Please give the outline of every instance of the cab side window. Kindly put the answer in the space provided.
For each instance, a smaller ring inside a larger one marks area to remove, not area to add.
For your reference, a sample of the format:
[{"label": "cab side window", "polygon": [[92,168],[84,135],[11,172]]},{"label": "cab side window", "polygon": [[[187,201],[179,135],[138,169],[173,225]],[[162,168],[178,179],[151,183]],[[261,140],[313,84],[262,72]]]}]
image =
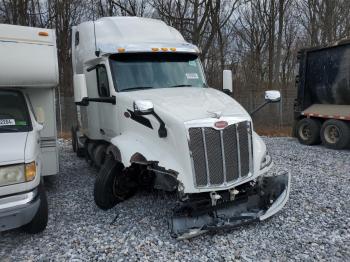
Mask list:
[{"label": "cab side window", "polygon": [[97,81],[98,93],[100,97],[110,97],[110,93],[108,79],[107,71],[104,65],[99,65],[96,69],[97,77]]}]

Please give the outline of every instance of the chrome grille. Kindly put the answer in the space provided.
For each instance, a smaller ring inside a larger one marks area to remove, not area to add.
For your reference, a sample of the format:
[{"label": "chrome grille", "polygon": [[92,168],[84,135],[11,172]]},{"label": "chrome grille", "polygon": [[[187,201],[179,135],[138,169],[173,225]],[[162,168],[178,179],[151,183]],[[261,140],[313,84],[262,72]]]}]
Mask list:
[{"label": "chrome grille", "polygon": [[251,134],[251,129],[249,120],[232,125],[230,125],[221,131],[210,127],[197,127],[189,128],[189,134],[190,140],[189,142],[195,175],[195,186],[200,187],[215,186],[233,182],[241,178],[248,176],[251,170],[252,165]]}]

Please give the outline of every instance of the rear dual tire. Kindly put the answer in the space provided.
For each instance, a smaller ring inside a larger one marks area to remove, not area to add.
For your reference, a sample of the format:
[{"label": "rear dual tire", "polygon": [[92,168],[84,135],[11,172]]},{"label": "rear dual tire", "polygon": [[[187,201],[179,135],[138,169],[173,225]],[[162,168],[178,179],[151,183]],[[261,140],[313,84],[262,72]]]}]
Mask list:
[{"label": "rear dual tire", "polygon": [[323,125],[319,119],[311,118],[304,118],[299,121],[296,126],[296,135],[298,139],[301,144],[310,145],[314,145],[322,143],[328,148],[335,149],[342,149],[346,148],[350,146],[350,124],[344,121],[333,119],[326,120]]},{"label": "rear dual tire", "polygon": [[332,119],[331,119],[324,122],[321,129],[321,139],[323,144],[327,147],[333,149],[344,149],[350,146],[350,124],[344,121]]},{"label": "rear dual tire", "polygon": [[296,134],[298,139],[301,144],[308,145],[313,145],[320,144],[321,140],[320,137],[321,121],[317,119],[308,118],[304,118],[297,123],[296,130]]}]

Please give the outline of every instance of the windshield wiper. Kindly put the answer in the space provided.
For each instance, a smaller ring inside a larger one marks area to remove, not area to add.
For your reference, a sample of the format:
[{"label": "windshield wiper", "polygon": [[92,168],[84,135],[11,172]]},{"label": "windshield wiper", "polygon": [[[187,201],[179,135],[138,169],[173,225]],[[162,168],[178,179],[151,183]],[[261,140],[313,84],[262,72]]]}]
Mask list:
[{"label": "windshield wiper", "polygon": [[0,127],[0,132],[3,131],[16,132],[20,130],[18,128],[4,127]]},{"label": "windshield wiper", "polygon": [[127,91],[138,90],[147,89],[151,89],[154,87],[152,86],[136,86],[128,88],[127,88],[120,91]]},{"label": "windshield wiper", "polygon": [[188,84],[181,84],[179,85],[174,85],[169,87],[192,87],[192,85]]}]

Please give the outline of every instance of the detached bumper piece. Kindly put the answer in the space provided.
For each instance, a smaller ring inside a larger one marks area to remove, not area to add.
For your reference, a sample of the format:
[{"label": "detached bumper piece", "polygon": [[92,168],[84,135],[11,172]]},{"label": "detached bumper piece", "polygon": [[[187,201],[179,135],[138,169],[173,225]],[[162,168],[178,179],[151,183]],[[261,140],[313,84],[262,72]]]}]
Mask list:
[{"label": "detached bumper piece", "polygon": [[191,200],[185,203],[180,207],[174,211],[174,215],[170,220],[169,224],[172,236],[178,239],[188,239],[205,233],[211,231],[234,228],[246,224],[263,220],[275,214],[284,206],[288,199],[290,190],[290,183],[291,177],[289,173],[283,173],[276,176],[267,177],[261,176],[255,183],[249,182],[238,187],[239,193],[235,196],[234,200],[225,200],[225,194],[222,195],[222,200],[217,202],[215,206],[211,205],[210,199],[206,198]]}]

